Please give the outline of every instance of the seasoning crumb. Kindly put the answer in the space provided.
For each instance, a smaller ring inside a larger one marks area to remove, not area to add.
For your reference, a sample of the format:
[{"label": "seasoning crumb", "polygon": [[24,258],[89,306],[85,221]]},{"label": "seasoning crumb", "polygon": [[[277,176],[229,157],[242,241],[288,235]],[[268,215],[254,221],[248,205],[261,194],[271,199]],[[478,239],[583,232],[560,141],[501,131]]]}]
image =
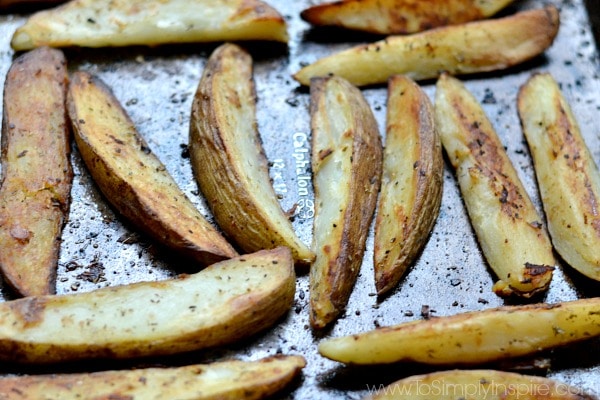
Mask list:
[{"label": "seasoning crumb", "polygon": [[430,318],[432,313],[436,311],[432,310],[431,310],[429,305],[422,305],[420,314],[424,319],[428,319]]}]

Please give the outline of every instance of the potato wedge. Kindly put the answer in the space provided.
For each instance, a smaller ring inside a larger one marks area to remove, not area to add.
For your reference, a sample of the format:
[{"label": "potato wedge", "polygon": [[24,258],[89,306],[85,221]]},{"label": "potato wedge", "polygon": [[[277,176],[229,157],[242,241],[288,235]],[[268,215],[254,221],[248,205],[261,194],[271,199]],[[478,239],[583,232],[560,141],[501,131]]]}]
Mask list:
[{"label": "potato wedge", "polygon": [[595,337],[600,335],[600,298],[592,298],[554,304],[535,304],[503,307],[405,323],[389,327],[379,328],[368,332],[325,340],[319,344],[319,354],[336,361],[352,364],[384,364],[403,361],[439,365],[450,364],[469,365],[533,354],[543,350]]},{"label": "potato wedge", "polygon": [[303,85],[309,85],[311,78],[333,74],[343,77],[352,83],[359,86],[383,83],[393,74],[403,74],[415,80],[437,78],[443,70],[455,75],[492,71],[510,67],[530,59],[540,54],[551,45],[558,31],[559,25],[559,12],[554,6],[550,5],[545,8],[525,11],[500,19],[473,22],[434,29],[425,32],[407,36],[391,36],[381,41],[351,48],[323,58],[301,69],[293,77]]},{"label": "potato wedge", "polygon": [[6,76],[3,101],[2,146],[2,181],[0,191],[0,268],[7,282],[22,296],[50,294],[55,292],[55,281],[62,231],[69,209],[71,184],[73,176],[69,159],[70,147],[70,133],[65,104],[68,80],[65,56],[60,51],[47,48],[40,48],[16,58]]},{"label": "potato wedge", "polygon": [[235,360],[168,368],[145,368],[133,370],[109,371],[86,373],[7,377],[0,378],[0,397],[4,400],[17,400],[59,399],[63,400],[88,398],[92,392],[95,399],[158,399],[198,400],[207,399],[262,399],[275,393],[287,386],[301,371],[306,363],[302,356],[274,356],[255,361],[239,361]]},{"label": "potato wedge", "polygon": [[427,96],[415,82],[404,76],[394,76],[389,81],[388,88],[386,141],[383,158],[383,169],[381,191],[377,207],[378,211],[375,224],[374,259],[375,286],[379,295],[386,293],[396,285],[424,246],[437,218],[441,202],[443,182],[443,162],[441,140],[435,128],[433,106]]},{"label": "potato wedge", "polygon": [[380,389],[374,394],[365,398],[370,400],[401,399],[407,400],[416,399],[429,399],[434,398],[440,400],[471,399],[500,400],[560,400],[592,400],[596,397],[587,394],[579,389],[551,379],[537,376],[531,376],[510,372],[491,370],[449,370],[413,376],[400,380]]},{"label": "potato wedge", "polygon": [[302,19],[316,26],[335,26],[378,34],[403,34],[419,32],[441,26],[458,24],[490,17],[515,0],[431,0],[427,1],[411,0],[346,0],[325,3],[309,7],[301,12]]},{"label": "potato wedge", "polygon": [[252,59],[249,53],[235,44],[224,44],[214,51],[207,63],[195,95],[191,114],[189,148],[193,172],[219,226],[244,250],[249,252],[281,246],[289,246],[297,262],[308,264],[314,259],[314,254],[296,235],[288,216],[282,210],[271,183],[266,159],[257,128],[256,113],[256,96],[252,73]]},{"label": "potato wedge", "polygon": [[0,303],[0,360],[22,363],[50,363],[68,360],[99,358],[116,359],[171,354],[227,344],[250,336],[273,325],[291,306],[295,291],[295,276],[290,249],[281,248],[249,254],[214,264],[198,273],[158,282],[147,282],[104,288],[91,292],[54,296],[38,296]]},{"label": "potato wedge", "polygon": [[95,181],[110,203],[125,217],[162,244],[206,265],[237,255],[236,251],[204,217],[179,188],[162,163],[151,151],[118,101],[104,83],[85,72],[77,72],[72,77],[67,100],[69,114],[74,128],[75,138],[80,153]]},{"label": "potato wedge", "polygon": [[310,103],[312,142],[312,167],[315,197],[315,210],[313,248],[317,256],[310,270],[310,322],[313,328],[320,329],[335,320],[344,309],[349,298],[363,260],[366,239],[375,208],[381,181],[382,165],[382,146],[377,124],[370,107],[359,90],[341,77],[317,78],[311,82]]},{"label": "potato wedge", "polygon": [[436,122],[444,147],[453,166],[470,219],[483,253],[491,268],[499,278],[493,289],[495,293],[501,296],[515,295],[529,297],[548,288],[556,262],[553,253],[551,243],[540,217],[521,182],[492,125],[478,102],[459,80],[444,73],[438,81],[435,103]]},{"label": "potato wedge", "polygon": [[522,126],[533,158],[539,188],[547,220],[549,233],[556,250],[568,264],[589,278],[600,280],[600,214],[598,207],[600,200],[600,174],[582,136],[577,122],[568,103],[550,74],[535,74],[521,87],[518,97],[518,108]]},{"label": "potato wedge", "polygon": [[150,0],[74,0],[53,9],[41,11],[31,16],[13,35],[11,45],[14,50],[25,50],[41,46],[60,47],[72,46],[91,47],[142,45],[152,46],[161,44],[224,41],[231,40],[265,40],[287,42],[288,38],[285,20],[276,10],[261,0]]}]

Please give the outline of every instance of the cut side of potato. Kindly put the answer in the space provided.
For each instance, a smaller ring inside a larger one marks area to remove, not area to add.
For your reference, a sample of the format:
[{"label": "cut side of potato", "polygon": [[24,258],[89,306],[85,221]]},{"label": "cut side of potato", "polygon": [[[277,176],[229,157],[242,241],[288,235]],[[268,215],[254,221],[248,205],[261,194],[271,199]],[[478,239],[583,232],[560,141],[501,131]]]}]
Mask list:
[{"label": "cut side of potato", "polygon": [[138,399],[151,400],[176,399],[180,400],[227,399],[262,399],[283,389],[299,374],[306,363],[302,356],[274,356],[255,361],[226,361],[180,367],[150,368],[127,370],[86,373],[7,377],[0,378],[0,398],[7,400],[28,400],[49,399],[73,400],[88,398],[92,392],[95,399]]},{"label": "cut side of potato", "polygon": [[592,279],[600,280],[600,211],[597,206],[600,202],[600,174],[590,152],[585,143],[574,115],[555,80],[548,74],[536,74],[521,88],[518,98],[518,108],[523,130],[533,158],[539,188],[548,223],[548,228],[554,247],[564,260],[581,273]]},{"label": "cut side of potato", "polygon": [[152,152],[119,102],[104,83],[85,72],[77,72],[72,77],[67,100],[69,113],[74,130],[76,142],[80,153],[97,185],[112,205],[125,217],[160,243],[205,265],[238,255],[236,251],[204,217],[180,189],[159,159]]},{"label": "cut side of potato", "polygon": [[382,163],[382,146],[377,124],[370,107],[358,89],[340,77],[317,78],[311,82],[311,98],[312,166],[315,196],[315,211],[313,248],[317,256],[310,270],[310,322],[313,328],[322,328],[336,319],[345,308],[361,266],[368,232],[375,208],[381,181]]},{"label": "cut side of potato", "polygon": [[319,344],[319,353],[330,359],[349,364],[384,364],[398,362],[414,362],[437,365],[472,365],[498,360],[534,354],[540,351],[595,337],[600,336],[600,297],[553,304],[536,304],[517,306],[509,306],[405,323],[389,327],[379,328],[368,332],[325,340]]},{"label": "cut side of potato", "polygon": [[436,122],[444,147],[453,166],[471,222],[486,260],[499,279],[494,286],[493,291],[500,296],[516,295],[528,298],[547,289],[551,281],[555,262],[551,243],[540,217],[521,182],[495,130],[478,102],[459,80],[444,73],[438,81],[435,104]]},{"label": "cut side of potato", "polygon": [[288,38],[285,20],[274,8],[259,0],[150,0],[74,0],[55,8],[34,13],[13,35],[11,45],[14,50],[25,50],[41,46],[60,47],[74,46],[87,47],[97,47],[143,45],[151,46],[172,43],[184,43],[238,40],[265,40],[287,42]]},{"label": "cut side of potato", "polygon": [[307,264],[314,260],[314,254],[297,236],[288,217],[281,208],[270,180],[267,161],[258,131],[256,117],[256,94],[252,74],[252,57],[245,51],[235,44],[224,44],[214,51],[207,63],[193,102],[190,127],[189,151],[194,174],[218,224],[242,249],[249,252],[281,246],[288,246],[292,251],[296,262]]},{"label": "cut side of potato", "polygon": [[273,325],[292,306],[295,290],[295,274],[290,249],[282,248],[257,252],[214,264],[199,273],[157,282],[146,282],[100,289],[92,292],[55,296],[38,296],[0,303],[0,360],[22,363],[45,363],[94,358],[116,359],[171,354],[227,344],[248,337]]},{"label": "cut side of potato", "polygon": [[55,292],[55,281],[62,231],[69,209],[71,184],[73,176],[69,159],[70,147],[70,133],[65,104],[68,81],[66,61],[62,51],[46,48],[39,48],[15,59],[6,77],[3,102],[2,143],[2,181],[0,191],[0,265],[5,281],[23,296],[50,294]]},{"label": "cut side of potato", "polygon": [[378,34],[403,34],[419,32],[441,26],[458,24],[490,17],[515,0],[431,0],[427,1],[409,0],[346,0],[325,3],[309,7],[301,12],[301,17],[306,21],[317,26],[335,26]]},{"label": "cut side of potato", "polygon": [[459,399],[513,400],[592,400],[596,397],[587,394],[579,389],[547,378],[493,370],[448,370],[421,375],[417,375],[399,380],[379,390],[374,395],[366,397],[365,400],[405,399],[403,400],[420,399],[454,400]]},{"label": "cut side of potato", "polygon": [[408,36],[392,36],[377,42],[351,48],[323,58],[301,69],[293,77],[303,85],[309,85],[311,78],[338,75],[359,86],[384,83],[394,74],[403,74],[415,80],[436,78],[444,71],[454,75],[493,71],[507,68],[531,59],[540,54],[551,45],[559,29],[559,11],[550,5],[545,8],[525,11],[500,19],[473,22],[439,28]]},{"label": "cut side of potato", "polygon": [[375,225],[374,256],[375,285],[379,296],[394,288],[426,243],[427,238],[435,223],[441,203],[443,183],[443,162],[441,140],[435,128],[433,106],[427,96],[415,82],[404,76],[394,76],[389,80],[388,88],[386,142],[384,152],[382,181]]}]

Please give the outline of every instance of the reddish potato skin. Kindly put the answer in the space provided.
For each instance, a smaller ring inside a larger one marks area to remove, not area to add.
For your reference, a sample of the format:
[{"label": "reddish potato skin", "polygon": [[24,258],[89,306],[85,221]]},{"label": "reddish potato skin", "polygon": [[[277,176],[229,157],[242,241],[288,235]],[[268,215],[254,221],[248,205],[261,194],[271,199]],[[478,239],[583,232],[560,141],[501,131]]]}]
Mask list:
[{"label": "reddish potato skin", "polygon": [[22,296],[51,294],[55,292],[55,281],[61,234],[68,213],[73,173],[69,162],[70,146],[70,134],[65,105],[68,78],[65,57],[61,51],[48,48],[40,48],[22,55],[15,60],[7,75],[4,90],[4,106],[2,128],[2,177],[0,192],[0,266],[6,282]]},{"label": "reddish potato skin", "polygon": [[65,2],[67,0],[0,0],[0,12],[5,11],[25,11],[23,12],[30,11],[45,8],[51,7]]}]

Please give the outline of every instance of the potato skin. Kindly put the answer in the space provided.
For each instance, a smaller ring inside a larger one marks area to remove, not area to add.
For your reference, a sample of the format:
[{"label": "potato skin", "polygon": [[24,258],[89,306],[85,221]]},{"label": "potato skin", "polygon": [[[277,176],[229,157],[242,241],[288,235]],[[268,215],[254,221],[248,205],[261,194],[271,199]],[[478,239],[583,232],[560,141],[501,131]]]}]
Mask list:
[{"label": "potato skin", "polygon": [[83,47],[100,47],[142,45],[151,46],[173,43],[211,42],[233,40],[266,40],[287,42],[288,38],[285,20],[274,8],[259,0],[79,0],[73,0],[52,9],[40,11],[29,17],[25,24],[18,28],[13,35],[10,46],[17,51],[43,46],[58,47],[78,46]]},{"label": "potato skin", "polygon": [[5,10],[14,11],[30,11],[33,9],[37,9],[45,7],[49,7],[57,5],[66,1],[67,0],[0,0],[0,10],[5,11]]},{"label": "potato skin", "polygon": [[281,248],[249,254],[214,264],[198,273],[155,282],[145,282],[104,288],[89,292],[55,296],[38,296],[0,303],[0,360],[21,363],[49,363],[96,358],[107,359],[119,359],[166,355],[224,345],[246,338],[275,324],[291,307],[295,292],[295,274],[290,249]]},{"label": "potato skin", "polygon": [[353,335],[324,340],[319,345],[319,351],[323,356],[343,363],[367,365],[400,362],[415,362],[436,365],[472,365],[510,358],[534,354],[543,350],[600,336],[600,298],[585,299],[554,304],[536,304],[517,306],[507,306],[405,323]]},{"label": "potato skin", "polygon": [[262,399],[279,391],[298,375],[306,363],[302,356],[281,356],[266,357],[256,361],[239,361],[235,360],[175,367],[151,368],[139,368],[134,370],[104,371],[100,372],[6,377],[0,378],[0,397],[4,400],[37,400],[43,398],[59,399],[63,400],[88,398],[89,394],[93,393],[95,399],[167,399],[190,400],[226,399],[236,400]]},{"label": "potato skin", "polygon": [[65,58],[61,51],[47,48],[41,48],[22,55],[15,60],[7,75],[4,88],[2,134],[2,179],[0,191],[0,267],[5,279],[19,294],[24,296],[50,294],[55,292],[55,280],[62,230],[68,214],[72,179],[73,175],[69,159],[70,149],[70,133],[65,104],[68,79]]},{"label": "potato skin", "polygon": [[252,74],[252,59],[249,53],[236,45],[228,43],[216,49],[207,62],[192,105],[189,146],[190,158],[194,175],[218,224],[244,251],[249,252],[281,246],[289,246],[297,263],[308,264],[314,259],[314,253],[296,236],[288,216],[282,210],[270,181],[267,160],[262,147],[256,120],[256,94]]},{"label": "potato skin", "polygon": [[161,244],[173,249],[204,266],[237,255],[236,251],[204,217],[179,188],[162,163],[151,151],[147,144],[137,131],[133,123],[111,91],[104,83],[85,72],[76,72],[72,77],[67,100],[68,109],[79,151],[88,169],[99,188],[116,210],[140,229]]},{"label": "potato skin", "polygon": [[374,396],[368,396],[365,400],[399,399],[398,394],[402,393],[402,399],[406,400],[435,398],[439,400],[454,400],[458,398],[483,398],[488,400],[592,400],[596,397],[587,394],[577,388],[543,377],[524,375],[518,373],[492,370],[447,370],[421,375],[417,375],[399,380],[378,391]]},{"label": "potato skin", "polygon": [[366,239],[375,208],[381,182],[382,160],[382,146],[377,124],[369,105],[358,89],[343,79],[335,76],[328,78],[316,78],[311,83],[311,98],[312,166],[315,197],[315,211],[313,247],[317,257],[310,270],[310,322],[313,328],[320,329],[334,321],[345,308],[363,260]]},{"label": "potato skin", "polygon": [[345,0],[320,4],[307,8],[301,12],[302,19],[314,25],[321,26],[336,26],[378,34],[405,34],[419,32],[441,26],[458,24],[481,19],[491,16],[515,0],[350,0]]},{"label": "potato skin", "polygon": [[551,244],[543,223],[520,180],[496,132],[477,100],[457,79],[445,74],[438,79],[435,105],[436,119],[443,145],[454,168],[464,201],[473,227],[486,260],[499,279],[493,287],[494,292],[501,296],[517,295],[527,298],[547,289],[552,278],[552,272],[556,263]]},{"label": "potato skin", "polygon": [[600,174],[582,136],[577,122],[570,107],[552,76],[546,73],[539,73],[532,76],[520,89],[518,99],[518,108],[521,122],[534,162],[538,185],[547,219],[549,233],[555,248],[564,260],[574,268],[589,278],[599,281],[600,277],[600,212],[597,207],[600,202]]},{"label": "potato skin", "polygon": [[391,36],[381,41],[355,47],[322,58],[298,71],[293,77],[303,85],[309,85],[311,78],[333,74],[343,77],[355,85],[360,86],[385,83],[392,75],[403,74],[415,80],[437,78],[443,70],[454,75],[485,72],[503,69],[519,64],[540,54],[551,45],[559,30],[559,11],[553,6],[549,5],[544,8],[520,12],[507,17],[444,27],[408,36]]},{"label": "potato skin", "polygon": [[427,96],[415,82],[404,76],[393,76],[388,83],[388,89],[386,141],[383,158],[383,169],[381,190],[377,207],[378,212],[375,223],[374,259],[375,285],[379,296],[395,287],[424,245],[436,221],[441,203],[443,183],[443,162],[441,140],[435,128],[433,105]]}]

